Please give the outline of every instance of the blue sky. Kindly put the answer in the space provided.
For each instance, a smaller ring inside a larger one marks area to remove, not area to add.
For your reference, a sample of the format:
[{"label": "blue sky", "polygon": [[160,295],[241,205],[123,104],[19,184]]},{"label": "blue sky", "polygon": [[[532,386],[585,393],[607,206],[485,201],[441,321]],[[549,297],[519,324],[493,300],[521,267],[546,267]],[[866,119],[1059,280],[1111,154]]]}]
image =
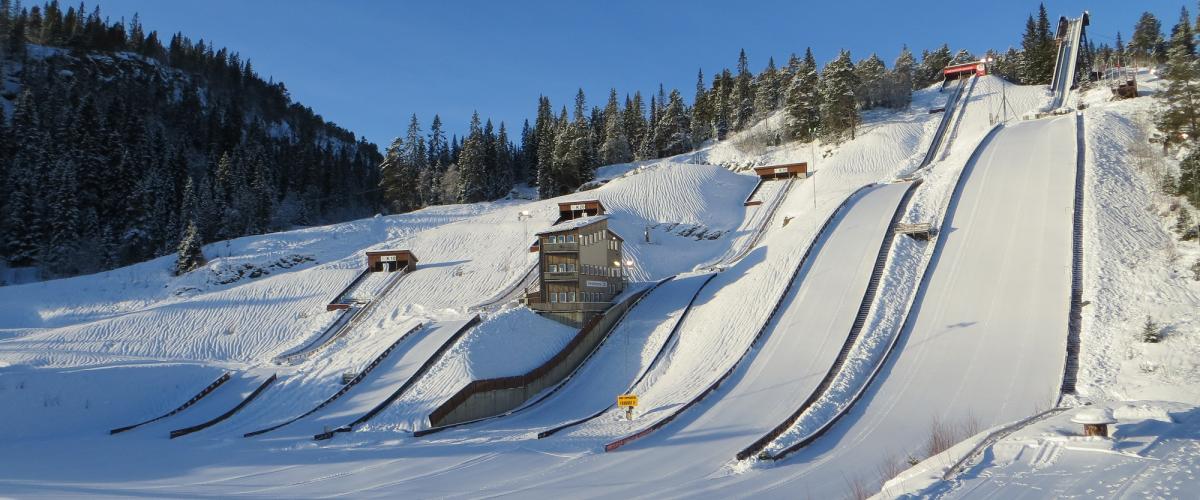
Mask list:
[{"label": "blue sky", "polygon": [[[904,43],[918,52],[945,43],[976,52],[1018,44],[1025,17],[1037,8],[1037,1],[986,0],[826,1],[604,1],[485,2],[349,0],[205,0],[201,1],[103,0],[101,11],[112,20],[138,13],[147,29],[169,34],[178,31],[225,46],[252,60],[258,73],[284,81],[295,98],[322,115],[382,146],[406,128],[410,114],[416,113],[426,129],[434,114],[439,112],[450,133],[464,131],[472,110],[507,124],[515,137],[524,119],[533,117],[539,93],[550,97],[555,107],[572,103],[577,88],[584,88],[590,104],[602,105],[611,86],[623,93],[656,91],[658,84],[679,88],[690,101],[698,69],[703,68],[707,80],[723,67],[734,67],[739,48],[746,48],[752,70],[758,71],[772,55],[778,65],[810,45],[821,64],[836,55],[838,48],[850,48],[856,60],[876,51],[890,64]],[[1088,33],[1096,43],[1111,42],[1118,29],[1128,38],[1133,22],[1144,9],[1162,18],[1165,30],[1177,20],[1179,7],[1186,4],[1195,16],[1196,2],[1189,0],[1064,0],[1045,2],[1052,19],[1090,9],[1093,21]]]}]

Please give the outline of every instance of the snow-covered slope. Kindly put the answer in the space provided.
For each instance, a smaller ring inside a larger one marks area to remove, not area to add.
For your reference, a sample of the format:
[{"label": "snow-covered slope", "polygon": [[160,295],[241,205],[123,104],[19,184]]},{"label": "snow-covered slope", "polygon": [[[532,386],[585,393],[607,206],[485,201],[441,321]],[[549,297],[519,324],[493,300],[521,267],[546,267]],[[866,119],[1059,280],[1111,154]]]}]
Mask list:
[{"label": "snow-covered slope", "polygon": [[[0,418],[19,428],[12,443],[0,445],[0,490],[16,495],[213,496],[474,497],[496,495],[591,497],[614,495],[828,497],[845,494],[848,480],[875,479],[880,463],[923,446],[935,417],[951,423],[974,416],[983,424],[1009,422],[1052,404],[1062,371],[1069,278],[1070,198],[1074,160],[1074,117],[1012,124],[987,144],[959,202],[907,335],[865,397],[831,433],[782,463],[726,465],[733,455],[796,407],[812,378],[822,375],[851,318],[839,304],[859,305],[861,264],[874,259],[898,184],[872,190],[891,202],[850,206],[875,223],[842,227],[817,246],[779,320],[726,384],[672,424],[612,454],[600,446],[641,427],[696,396],[745,352],[823,221],[858,187],[914,173],[941,116],[926,113],[946,96],[932,89],[916,92],[912,110],[868,113],[856,139],[839,145],[758,146],[753,135],[769,130],[771,119],[731,139],[676,158],[605,167],[599,188],[553,200],[450,207],[240,240],[205,248],[213,264],[192,276],[169,277],[165,259],[89,277],[0,289],[16,305],[0,319]],[[553,354],[574,332],[513,305],[495,306],[405,395],[363,430],[316,445],[307,436],[352,417],[394,388],[423,349],[404,350],[329,411],[257,440],[240,434],[300,414],[339,389],[343,373],[356,371],[418,322],[461,322],[474,306],[512,289],[532,264],[531,235],[554,221],[557,201],[599,198],[610,211],[610,226],[624,236],[635,282],[683,274],[649,295],[569,383],[548,399],[513,416],[418,439],[406,432],[426,426],[428,411],[471,379],[520,374]],[[1012,86],[986,76],[978,80],[936,163],[923,171],[904,221],[939,223],[966,160],[999,118],[1015,118],[1049,100],[1044,88]],[[314,338],[333,318],[323,307],[360,270],[362,249],[409,248],[422,260],[362,325],[297,367],[268,365],[269,358]],[[105,431],[170,410],[228,368],[251,371],[254,377],[279,372],[279,382],[231,420],[182,440],[166,441],[163,431],[208,415],[208,409],[112,438]],[[895,244],[864,334],[864,361],[897,330],[931,252],[929,246],[900,237]],[[741,204],[757,180],[710,163],[733,167],[808,160],[816,175],[796,181],[774,215]],[[537,431],[602,410],[646,369],[650,372],[634,389],[643,400],[632,423],[617,410],[539,441]],[[1091,348],[1085,335],[1084,368],[1106,370],[1084,392],[1111,394],[1136,387],[1104,365],[1114,344]],[[1092,328],[1110,338],[1121,328],[1094,325],[1109,318],[1135,322],[1142,311],[1099,293]],[[696,271],[733,254],[762,226],[760,243],[712,279]],[[1115,177],[1092,176],[1096,185],[1121,181],[1118,150],[1095,148],[1088,153]],[[1088,125],[1089,142],[1106,128],[1121,130],[1126,110],[1110,107]],[[698,289],[694,305],[660,362],[649,363]],[[1115,198],[1105,195],[1090,200],[1087,210],[1106,214]],[[1107,263],[1118,255],[1116,242],[1087,255]],[[1165,302],[1181,308],[1191,296],[1182,288]],[[1124,271],[1109,270],[1106,279],[1123,280]],[[33,455],[13,447],[35,444]]]}]

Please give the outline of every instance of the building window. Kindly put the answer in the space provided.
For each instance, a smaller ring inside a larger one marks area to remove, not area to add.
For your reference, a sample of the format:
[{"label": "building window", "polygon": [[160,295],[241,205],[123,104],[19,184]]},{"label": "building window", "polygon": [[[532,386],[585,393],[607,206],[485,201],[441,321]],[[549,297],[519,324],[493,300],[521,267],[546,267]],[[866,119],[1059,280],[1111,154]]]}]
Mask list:
[{"label": "building window", "polygon": [[549,294],[550,302],[552,303],[556,303],[558,302],[557,298],[558,298],[556,293],[551,293]]},{"label": "building window", "polygon": [[570,292],[569,295],[569,302],[576,302],[576,293],[574,292]]}]

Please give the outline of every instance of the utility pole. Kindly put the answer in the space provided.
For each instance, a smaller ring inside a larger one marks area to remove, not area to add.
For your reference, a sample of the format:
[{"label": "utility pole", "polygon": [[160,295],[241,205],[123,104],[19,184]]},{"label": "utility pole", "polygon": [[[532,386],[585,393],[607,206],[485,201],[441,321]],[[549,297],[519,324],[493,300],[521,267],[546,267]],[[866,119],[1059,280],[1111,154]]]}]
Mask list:
[{"label": "utility pole", "polygon": [[814,211],[817,207],[817,197],[816,180],[813,176],[815,173],[816,160],[815,149],[816,136],[817,128],[813,126],[810,130],[810,160],[812,165],[809,169],[808,175],[812,178],[811,182],[813,187],[813,205]]}]

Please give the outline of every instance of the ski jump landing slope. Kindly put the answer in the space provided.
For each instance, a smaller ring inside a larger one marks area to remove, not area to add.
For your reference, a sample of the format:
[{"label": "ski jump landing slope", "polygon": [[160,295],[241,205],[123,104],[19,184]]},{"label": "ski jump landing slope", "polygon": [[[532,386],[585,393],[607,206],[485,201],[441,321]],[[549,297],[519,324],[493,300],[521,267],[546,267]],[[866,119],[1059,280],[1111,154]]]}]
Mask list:
[{"label": "ski jump landing slope", "polygon": [[438,352],[468,322],[464,321],[447,321],[434,323],[415,333],[415,339],[406,339],[369,374],[355,387],[327,406],[278,430],[263,436],[268,439],[285,438],[289,439],[308,438],[315,434],[347,424],[366,413],[379,404],[411,378],[423,364]]},{"label": "ski jump landing slope", "polygon": [[[1063,370],[1071,281],[1072,210],[1076,156],[1073,115],[1017,124],[1000,131],[962,175],[969,176],[960,195],[950,206],[948,229],[941,236],[926,289],[919,295],[897,351],[868,395],[828,435],[773,468],[748,474],[734,490],[723,484],[724,493],[743,495],[766,492],[776,497],[791,492],[818,498],[844,495],[847,479],[861,478],[870,483],[877,480],[877,467],[885,461],[922,453],[935,419],[952,426],[974,418],[982,428],[1020,419],[1054,405]],[[784,471],[780,480],[769,477]]]}]

